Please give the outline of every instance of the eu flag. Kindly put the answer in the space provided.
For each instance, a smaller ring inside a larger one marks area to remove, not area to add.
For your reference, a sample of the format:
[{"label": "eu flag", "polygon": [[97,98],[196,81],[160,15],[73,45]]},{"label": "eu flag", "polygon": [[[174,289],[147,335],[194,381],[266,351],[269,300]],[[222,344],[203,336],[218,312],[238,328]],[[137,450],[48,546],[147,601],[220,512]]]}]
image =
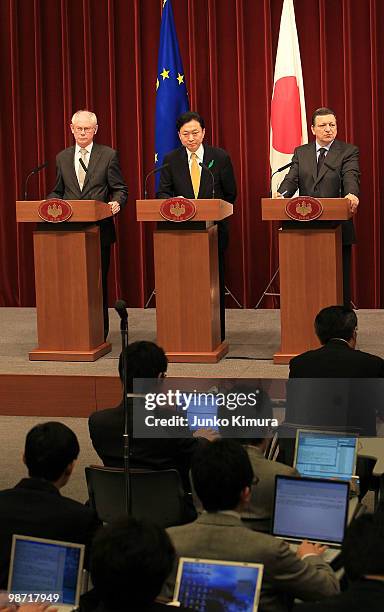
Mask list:
[{"label": "eu flag", "polygon": [[[181,145],[176,128],[176,120],[178,116],[189,109],[189,105],[184,73],[174,21],[171,0],[164,0],[161,20],[160,39],[156,88],[156,117],[155,140],[155,167],[161,166],[164,155]],[[159,180],[159,172],[156,179],[156,186]]]}]

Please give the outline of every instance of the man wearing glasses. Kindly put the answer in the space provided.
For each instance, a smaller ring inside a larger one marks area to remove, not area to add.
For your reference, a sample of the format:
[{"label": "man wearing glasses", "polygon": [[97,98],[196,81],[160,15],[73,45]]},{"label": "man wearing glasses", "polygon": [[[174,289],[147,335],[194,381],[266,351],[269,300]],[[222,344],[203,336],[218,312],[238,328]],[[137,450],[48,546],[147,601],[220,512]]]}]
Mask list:
[{"label": "man wearing glasses", "polygon": [[[311,129],[316,141],[303,145],[295,149],[290,170],[279,187],[279,191],[274,197],[291,197],[299,188],[299,194],[322,198],[344,197],[350,202],[351,213],[356,213],[359,202],[359,151],[356,146],[337,140],[337,125],[335,112],[329,108],[322,107],[313,112]],[[350,290],[350,279],[351,245],[355,243],[355,233],[352,219],[342,222],[343,283],[344,305],[349,307],[351,299]]]},{"label": "man wearing glasses", "polygon": [[[122,175],[118,159],[117,152],[110,147],[94,143],[93,139],[98,130],[97,117],[93,112],[86,110],[79,110],[73,115],[70,126],[76,144],[60,152],[56,159],[56,183],[48,198],[57,198],[69,200],[99,200],[108,204],[113,215],[117,214],[127,201],[128,193],[127,186]],[[107,280],[110,261],[110,247],[116,240],[115,228],[113,218],[109,217],[99,222],[100,232],[104,322],[104,338],[107,338],[109,330]]]}]

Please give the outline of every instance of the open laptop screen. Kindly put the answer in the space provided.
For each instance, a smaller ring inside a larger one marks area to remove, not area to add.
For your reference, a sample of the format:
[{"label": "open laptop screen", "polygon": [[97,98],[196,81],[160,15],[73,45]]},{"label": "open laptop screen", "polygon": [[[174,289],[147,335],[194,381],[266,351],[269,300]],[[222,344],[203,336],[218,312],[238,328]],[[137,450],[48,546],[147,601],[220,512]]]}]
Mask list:
[{"label": "open laptop screen", "polygon": [[61,595],[59,603],[75,607],[79,602],[84,553],[84,545],[15,535],[13,536],[8,586],[8,591],[14,593],[42,593],[60,593]]},{"label": "open laptop screen", "polygon": [[304,430],[298,430],[296,436],[296,444],[294,466],[302,476],[345,479],[350,480],[355,473],[357,451],[358,437],[354,435],[342,434],[335,432],[327,432]]},{"label": "open laptop screen", "polygon": [[285,539],[299,541],[306,539],[311,541],[334,545],[341,545],[344,535],[347,520],[349,497],[349,482],[322,479],[306,478],[299,478],[284,476],[276,476],[272,534]]},{"label": "open laptop screen", "polygon": [[182,558],[179,561],[174,597],[183,606],[206,612],[221,610],[228,612],[253,612],[257,610],[260,593],[263,570],[263,565],[201,559]]}]

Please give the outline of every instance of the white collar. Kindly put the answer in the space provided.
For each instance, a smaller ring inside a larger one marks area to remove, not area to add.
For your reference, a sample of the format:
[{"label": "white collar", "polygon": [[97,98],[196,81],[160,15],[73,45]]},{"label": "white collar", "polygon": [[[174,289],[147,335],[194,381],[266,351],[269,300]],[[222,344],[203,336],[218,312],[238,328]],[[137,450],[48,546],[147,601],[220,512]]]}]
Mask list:
[{"label": "white collar", "polygon": [[[204,148],[203,144],[200,144],[199,148],[195,151],[196,156],[199,162],[203,162],[204,156]],[[188,162],[192,161],[191,160],[191,158],[192,152],[187,149],[186,149],[188,157]]]},{"label": "white collar", "polygon": [[[81,147],[76,143],[75,148],[75,156],[78,156],[80,153],[80,151],[83,147]],[[85,148],[90,156],[93,146],[93,140],[88,146],[83,148]]]}]

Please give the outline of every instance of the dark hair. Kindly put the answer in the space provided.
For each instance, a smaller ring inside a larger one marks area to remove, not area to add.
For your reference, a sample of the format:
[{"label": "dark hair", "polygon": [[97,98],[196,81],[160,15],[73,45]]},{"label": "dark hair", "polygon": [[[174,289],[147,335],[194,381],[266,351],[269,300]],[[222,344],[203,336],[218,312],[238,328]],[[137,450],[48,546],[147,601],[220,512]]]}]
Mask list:
[{"label": "dark hair", "polygon": [[316,117],[321,116],[330,115],[334,115],[334,116],[336,120],[336,115],[334,111],[331,109],[327,107],[321,107],[317,109],[313,113],[312,117],[312,121],[311,125],[315,127],[315,123]]},{"label": "dark hair", "polygon": [[[273,414],[272,405],[268,393],[262,388],[262,384],[259,380],[251,381],[245,380],[235,384],[228,392],[227,397],[235,393],[237,397],[241,394],[248,396],[248,403],[243,403],[237,407],[234,414],[243,416],[247,419],[273,419]],[[241,437],[238,435],[239,431],[239,425],[233,425],[233,431],[236,432],[233,436],[239,443],[247,445],[260,445],[270,433],[270,428],[267,426],[247,426],[242,428],[247,437]],[[250,393],[254,395],[256,401],[249,402],[249,397]],[[224,410],[222,416],[228,417],[228,411]],[[230,432],[230,427],[225,427],[225,433]]]},{"label": "dark hair", "polygon": [[176,121],[176,127],[178,132],[180,131],[184,124],[185,124],[193,120],[197,121],[200,125],[202,129],[205,129],[205,122],[204,120],[199,113],[191,111],[187,111],[179,116]]},{"label": "dark hair", "polygon": [[[133,380],[143,378],[158,378],[159,374],[167,372],[168,361],[163,349],[154,343],[147,341],[137,341],[127,346],[125,352],[127,372],[127,382],[129,391],[133,391]],[[119,363],[119,374],[122,381],[123,378],[123,363],[122,354],[120,354]]]},{"label": "dark hair", "polygon": [[236,441],[228,439],[218,439],[199,448],[193,456],[191,472],[194,488],[205,510],[209,512],[228,510],[233,510],[238,506],[243,488],[252,486],[253,476],[253,470],[246,450]]},{"label": "dark hair", "polygon": [[317,315],[315,319],[315,331],[322,345],[327,343],[332,338],[340,338],[349,341],[353,336],[353,334],[357,326],[357,317],[354,311],[350,308],[343,306],[330,306],[321,310]]},{"label": "dark hair", "polygon": [[165,580],[171,571],[175,556],[174,548],[165,530],[153,523],[138,520],[132,517],[127,517],[104,527],[97,534],[94,539],[91,552],[90,571],[91,577],[97,596],[111,609],[140,609],[154,600],[160,591]]},{"label": "dark hair", "polygon": [[58,480],[68,466],[78,457],[79,451],[79,444],[76,435],[71,429],[61,422],[53,421],[39,424],[32,428],[27,435],[25,445],[25,461],[30,477],[41,478],[54,482]]},{"label": "dark hair", "polygon": [[379,575],[384,576],[384,515],[381,511],[374,514],[363,514],[351,523],[346,532],[342,548],[345,569],[348,576],[351,580],[356,580],[366,575]]}]

